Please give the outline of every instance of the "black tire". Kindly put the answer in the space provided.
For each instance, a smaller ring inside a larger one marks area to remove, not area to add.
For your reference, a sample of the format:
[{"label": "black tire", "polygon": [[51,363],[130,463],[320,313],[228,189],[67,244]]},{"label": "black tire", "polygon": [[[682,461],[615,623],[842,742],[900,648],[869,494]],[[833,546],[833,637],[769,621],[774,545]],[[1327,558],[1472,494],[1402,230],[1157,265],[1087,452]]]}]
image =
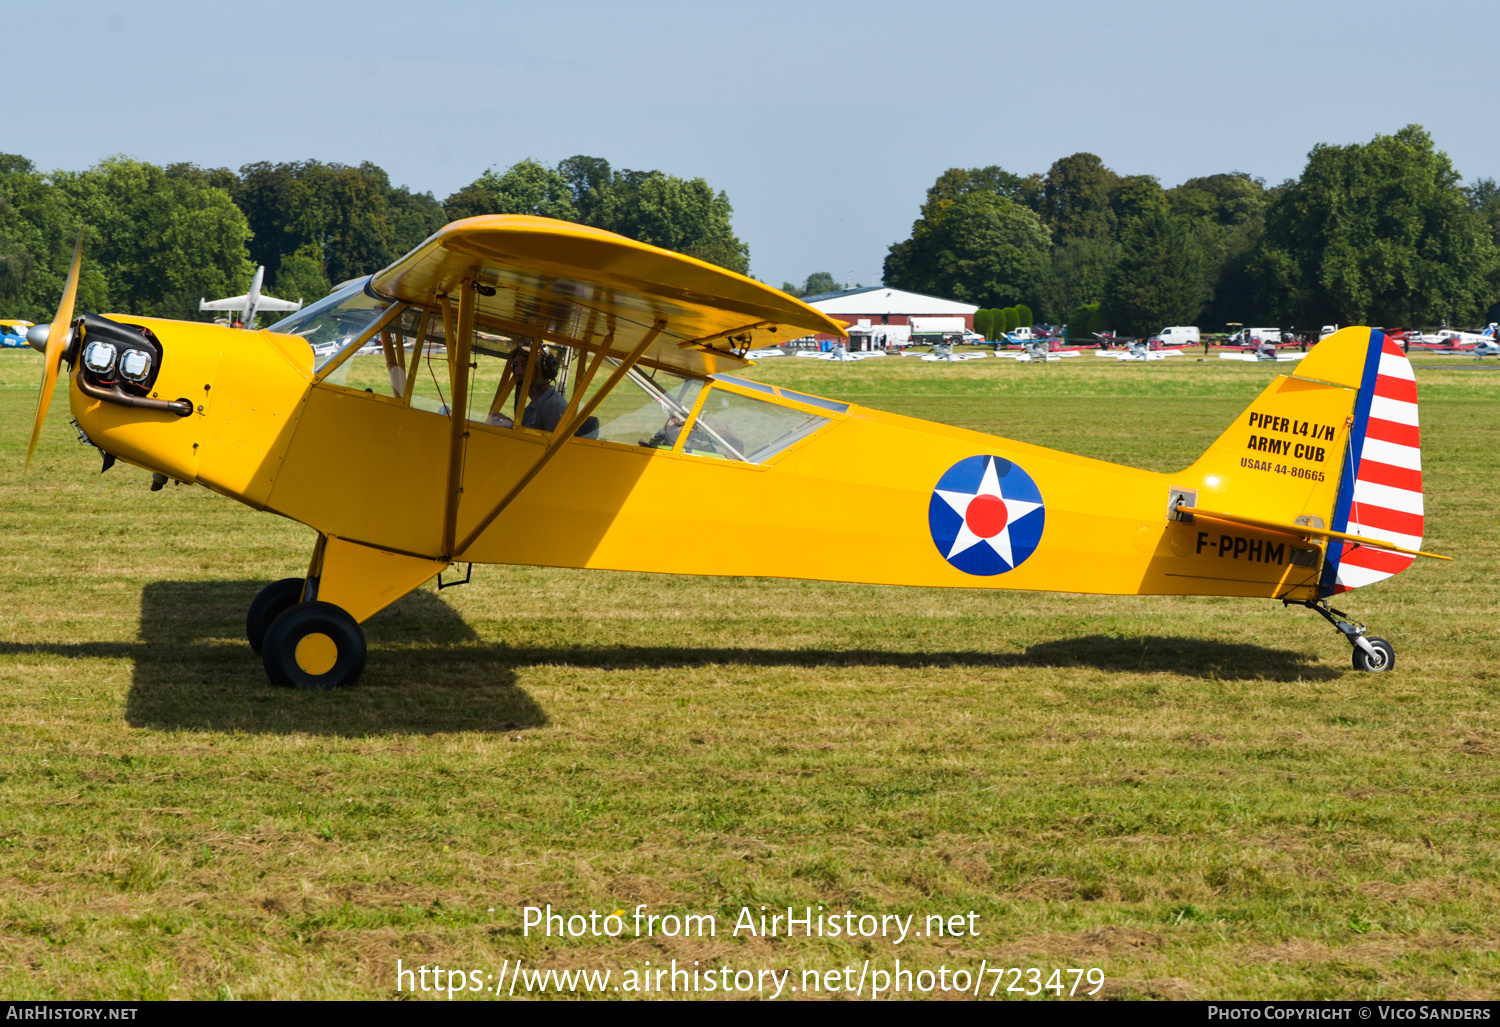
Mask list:
[{"label": "black tire", "polygon": [[262,655],[264,667],[271,682],[279,686],[322,690],[355,683],[363,672],[366,656],[366,642],[360,625],[341,608],[327,602],[313,601],[293,605],[276,618],[266,633]]},{"label": "black tire", "polygon": [[304,578],[288,578],[273,582],[260,591],[249,607],[246,620],[246,635],[253,652],[261,654],[266,633],[271,625],[286,609],[300,601],[305,582]]},{"label": "black tire", "polygon": [[1375,649],[1378,656],[1373,658],[1356,644],[1353,653],[1353,665],[1356,670],[1371,672],[1384,672],[1393,668],[1395,660],[1394,648],[1387,640],[1377,637],[1367,637],[1366,641]]}]

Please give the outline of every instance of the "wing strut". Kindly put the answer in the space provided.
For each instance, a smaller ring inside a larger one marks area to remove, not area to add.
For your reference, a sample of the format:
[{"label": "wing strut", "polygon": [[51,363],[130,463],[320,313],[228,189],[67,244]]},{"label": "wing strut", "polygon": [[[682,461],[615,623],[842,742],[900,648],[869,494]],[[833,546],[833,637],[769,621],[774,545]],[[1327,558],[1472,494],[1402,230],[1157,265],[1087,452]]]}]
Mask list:
[{"label": "wing strut", "polygon": [[448,478],[443,531],[443,553],[452,553],[461,488],[465,444],[468,437],[468,389],[470,377],[469,364],[476,296],[471,279],[465,279],[461,285],[457,325],[455,330],[451,301],[447,295],[441,297],[448,355],[450,364],[450,444]]},{"label": "wing strut", "polygon": [[404,390],[401,399],[406,405],[410,405],[421,363],[426,350],[431,317],[430,307],[423,307],[418,322],[413,350],[407,370]]},{"label": "wing strut", "polygon": [[[601,388],[581,408],[577,406],[582,396],[582,390],[577,390],[563,418],[547,440],[542,452],[530,467],[486,516],[479,521],[452,553],[452,559],[457,560],[516,498],[562,447],[562,443],[571,438],[668,326],[666,320],[658,320],[614,370]],[[588,373],[589,377],[609,350],[609,346],[601,346]],[[528,372],[537,361],[528,361]],[[451,521],[444,534],[451,530]],[[445,545],[444,553],[451,552]]]}]

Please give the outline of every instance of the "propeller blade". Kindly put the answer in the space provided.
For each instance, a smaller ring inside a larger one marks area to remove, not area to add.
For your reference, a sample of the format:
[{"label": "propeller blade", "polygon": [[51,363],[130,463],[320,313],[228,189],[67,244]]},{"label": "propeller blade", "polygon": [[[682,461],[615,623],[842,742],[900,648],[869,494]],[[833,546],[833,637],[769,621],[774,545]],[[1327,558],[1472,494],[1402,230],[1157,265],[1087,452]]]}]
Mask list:
[{"label": "propeller blade", "polygon": [[58,375],[61,358],[68,339],[76,297],[81,263],[81,253],[84,235],[81,225],[61,303],[48,332],[44,361],[43,376],[24,468],[28,468],[48,411]]}]

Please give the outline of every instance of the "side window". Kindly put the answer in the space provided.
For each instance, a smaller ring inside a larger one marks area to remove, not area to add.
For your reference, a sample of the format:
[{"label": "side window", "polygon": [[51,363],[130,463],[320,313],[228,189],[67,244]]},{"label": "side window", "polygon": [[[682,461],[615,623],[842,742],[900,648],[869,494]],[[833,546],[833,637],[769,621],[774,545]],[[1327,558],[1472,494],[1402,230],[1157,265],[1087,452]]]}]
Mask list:
[{"label": "side window", "polygon": [[[672,449],[704,383],[662,370],[637,366],[606,396],[594,413],[600,424],[591,431],[587,425],[581,435],[633,446]],[[605,383],[618,364],[613,358],[608,358],[596,374],[580,406]],[[583,355],[578,358],[580,364],[590,357]]]},{"label": "side window", "polygon": [[325,377],[325,381],[350,388],[374,392],[389,396],[400,396],[413,347],[421,313],[418,308],[406,308],[392,323],[369,339]]},{"label": "side window", "polygon": [[683,452],[695,455],[760,463],[770,458],[828,423],[829,418],[721,389],[710,389],[683,445]]}]

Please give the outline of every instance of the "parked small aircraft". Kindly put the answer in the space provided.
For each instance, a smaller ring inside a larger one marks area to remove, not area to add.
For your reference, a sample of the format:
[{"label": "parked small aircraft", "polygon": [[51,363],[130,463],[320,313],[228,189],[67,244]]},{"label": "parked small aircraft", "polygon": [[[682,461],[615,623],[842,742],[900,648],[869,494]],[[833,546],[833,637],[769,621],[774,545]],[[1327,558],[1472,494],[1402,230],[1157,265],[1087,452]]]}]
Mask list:
[{"label": "parked small aircraft", "polygon": [[1165,347],[1153,348],[1148,341],[1136,339],[1130,341],[1126,350],[1122,351],[1103,349],[1094,351],[1097,357],[1112,357],[1121,361],[1149,361],[1165,359],[1166,357],[1182,355],[1183,347]]},{"label": "parked small aircraft", "polygon": [[11,319],[9,320],[0,320],[0,347],[9,348],[20,348],[28,345],[26,336],[33,323],[28,321]]},{"label": "parked small aircraft", "polygon": [[1444,354],[1459,354],[1472,352],[1476,346],[1496,341],[1497,324],[1491,324],[1477,333],[1451,329],[1443,329],[1431,334],[1413,331],[1407,335],[1406,342],[1409,347],[1433,353]]},{"label": "parked small aircraft", "polygon": [[865,359],[885,356],[885,352],[881,350],[855,351],[850,350],[846,342],[838,342],[833,344],[828,352],[806,351],[798,352],[797,357],[806,357],[836,362],[855,362]]},{"label": "parked small aircraft", "polygon": [[[1350,327],[1323,341],[1292,374],[1278,375],[1198,461],[1177,473],[1158,474],[738,378],[748,350],[817,332],[843,337],[841,324],[779,291],[728,270],[589,227],[528,216],[483,216],[449,224],[396,262],[261,332],[124,314],[74,316],[82,238],[54,321],[29,333],[45,354],[28,464],[65,363],[69,406],[81,434],[107,456],[304,523],[317,532],[306,574],[269,584],[250,605],[245,633],[273,683],[321,689],[358,680],[367,658],[360,622],[455,563],[488,563],[1075,593],[1205,595],[1271,599],[1316,610],[1352,643],[1354,667],[1380,672],[1394,665],[1394,648],[1328,605],[1330,596],[1389,577],[1425,555],[1415,379],[1406,357],[1377,330]],[[881,510],[857,546],[848,544],[847,511]],[[797,532],[755,533],[765,523],[800,523]]]},{"label": "parked small aircraft", "polygon": [[[903,353],[903,355],[919,356],[923,362],[954,362],[988,358],[988,353],[980,351],[955,352],[952,342],[942,342],[932,345],[930,353]],[[997,357],[1008,354],[996,353]]]},{"label": "parked small aircraft", "polygon": [[1220,353],[1219,358],[1223,360],[1250,362],[1295,362],[1304,359],[1304,354],[1297,352],[1281,352],[1276,342],[1264,342],[1258,349],[1248,352],[1226,353]]},{"label": "parked small aircraft", "polygon": [[253,329],[258,311],[299,311],[303,305],[302,300],[289,301],[276,298],[262,292],[265,266],[257,266],[249,289],[245,295],[211,301],[201,298],[199,310],[203,312],[214,311],[240,312],[236,326]]},{"label": "parked small aircraft", "polygon": [[1052,362],[1079,356],[1082,351],[1078,348],[1063,348],[1056,338],[1042,337],[1025,342],[1021,351],[996,351],[995,356],[1029,363],[1036,362]]}]

